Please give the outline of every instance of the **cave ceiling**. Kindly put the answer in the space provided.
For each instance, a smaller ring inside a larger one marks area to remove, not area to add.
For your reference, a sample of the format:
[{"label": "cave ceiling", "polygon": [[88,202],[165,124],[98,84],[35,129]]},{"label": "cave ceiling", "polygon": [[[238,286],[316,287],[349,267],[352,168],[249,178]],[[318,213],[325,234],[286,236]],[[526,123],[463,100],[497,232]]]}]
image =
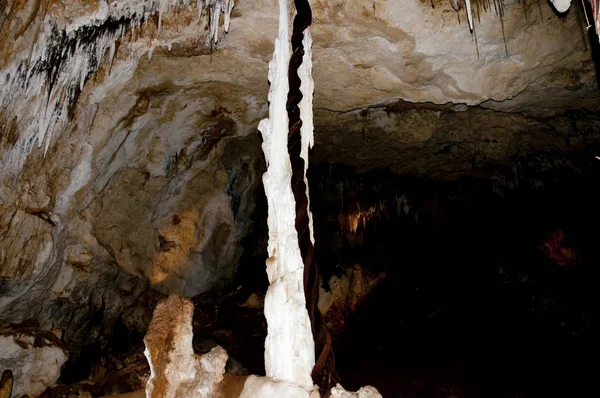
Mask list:
[{"label": "cave ceiling", "polygon": [[[554,138],[575,135],[569,144],[574,145],[581,134],[573,130],[571,113],[595,113],[600,105],[597,74],[592,56],[597,43],[590,42],[580,6],[572,7],[566,14],[558,15],[548,2],[503,1],[503,13],[487,1],[474,2],[474,33],[469,29],[464,8],[456,12],[449,1],[432,0],[390,1],[319,1],[313,1],[313,17],[316,139],[318,148],[315,161],[352,163],[364,168],[391,167],[399,172],[430,174],[445,166],[432,155],[439,151],[457,151],[458,163],[463,155],[498,163],[536,146],[535,140],[550,139],[552,146],[565,146]],[[3,116],[8,126],[16,115],[22,135],[34,135],[25,123],[42,125],[49,132],[38,132],[36,143],[44,149],[59,138],[54,134],[77,112],[87,114],[79,118],[91,123],[93,145],[104,143],[102,137],[117,130],[124,117],[129,123],[146,118],[159,105],[162,120],[151,120],[159,126],[192,132],[203,117],[196,107],[214,107],[232,115],[243,135],[255,133],[257,122],[266,115],[267,72],[276,30],[277,9],[272,1],[236,1],[231,15],[230,30],[216,43],[206,40],[206,14],[199,20],[197,8],[188,2],[119,1],[110,4],[118,11],[106,11],[107,3],[99,1],[22,2],[12,7],[6,1],[3,24],[2,65],[10,76],[10,67],[26,55],[32,57],[31,39],[39,39],[42,14],[60,32],[80,32],[78,38],[94,36],[90,31],[120,27],[119,34],[104,40],[117,42],[94,47],[94,51],[110,53],[110,63],[99,54],[87,69],[75,66],[75,72],[83,71],[83,91],[56,122],[39,123],[39,118],[23,105],[7,108],[7,100],[38,103],[33,93],[24,98],[5,93]],[[135,8],[145,3],[147,16],[140,21]],[[139,109],[139,98],[149,98],[148,112]],[[21,153],[10,161],[18,170],[24,160]],[[586,119],[582,129],[595,130],[597,124]],[[165,11],[150,14],[154,2]],[[28,91],[37,81],[30,78]],[[418,167],[407,167],[416,160]],[[98,107],[93,116],[89,108]],[[53,46],[65,44],[55,40]]]}]

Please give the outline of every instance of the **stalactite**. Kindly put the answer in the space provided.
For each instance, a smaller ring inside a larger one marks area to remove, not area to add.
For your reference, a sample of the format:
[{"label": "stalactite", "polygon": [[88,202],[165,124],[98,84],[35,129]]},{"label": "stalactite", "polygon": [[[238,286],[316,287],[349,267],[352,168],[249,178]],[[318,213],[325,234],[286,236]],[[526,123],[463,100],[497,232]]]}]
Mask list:
[{"label": "stalactite", "polygon": [[[136,0],[125,2],[101,2],[99,9],[96,13],[78,18],[63,28],[58,28],[53,21],[45,17],[28,54],[23,54],[0,72],[0,108],[5,107],[7,121],[16,117],[20,127],[19,139],[6,155],[0,173],[17,175],[34,146],[44,147],[44,154],[48,151],[53,137],[66,123],[76,100],[90,76],[106,63],[112,64],[119,41],[123,41],[126,32],[133,34],[135,28],[140,31],[142,25],[158,14],[158,25],[162,24],[163,14],[176,4],[189,8],[191,0]],[[197,0],[197,8],[209,10],[214,24],[210,25],[212,43],[218,40],[220,14],[225,12],[224,31],[228,31],[231,12],[234,4],[234,0]],[[47,8],[44,4],[41,11],[44,17]],[[147,51],[151,57],[153,46]]]},{"label": "stalactite", "polygon": [[[219,20],[222,13],[224,14],[224,18],[223,27],[225,32],[227,33],[229,29],[231,12],[232,12],[234,5],[234,0],[202,0],[198,0],[198,8],[201,19],[205,11],[208,13],[209,23],[208,27],[210,32],[210,36],[215,44],[218,42],[219,36]],[[202,2],[202,5],[199,3]]]},{"label": "stalactite", "polygon": [[505,49],[505,53],[508,58],[508,51],[505,33],[504,24],[503,8],[500,5],[499,8],[499,16],[501,25],[501,29],[503,38],[503,41]]},{"label": "stalactite", "polygon": [[[486,11],[491,11],[492,6],[496,14],[500,16],[502,25],[504,23],[503,19],[505,15],[504,11],[506,0],[450,0],[451,6],[457,13],[465,7],[470,30],[473,31],[474,27],[473,18],[473,3],[477,14],[477,18],[480,23],[480,8],[482,8]],[[553,6],[559,13],[563,13],[567,11],[571,5],[572,0],[549,0]],[[598,0],[588,0],[591,5],[595,21],[596,19],[597,31],[599,26],[598,17],[600,14],[598,10]],[[529,16],[527,10],[527,0],[519,0],[523,8],[525,19],[528,20]],[[541,4],[541,0],[537,1],[541,22],[544,21]],[[459,24],[460,22],[460,15],[459,17]]]},{"label": "stalactite", "polygon": [[471,6],[471,1],[469,0],[465,0],[466,5],[466,9],[468,20],[470,30],[473,31],[473,20]]}]

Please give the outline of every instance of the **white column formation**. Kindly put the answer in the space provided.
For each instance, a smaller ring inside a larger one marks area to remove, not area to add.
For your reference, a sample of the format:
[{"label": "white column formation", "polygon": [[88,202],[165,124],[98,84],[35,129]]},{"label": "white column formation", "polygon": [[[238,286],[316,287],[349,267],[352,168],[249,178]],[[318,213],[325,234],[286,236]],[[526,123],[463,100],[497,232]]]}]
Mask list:
[{"label": "white column formation", "polygon": [[[265,345],[265,366],[267,377],[277,382],[282,382],[300,387],[307,392],[313,389],[311,374],[314,363],[314,343],[308,314],[306,307],[303,283],[303,263],[298,243],[298,238],[295,226],[295,201],[291,185],[292,170],[287,147],[288,139],[288,119],[286,105],[289,88],[288,77],[289,62],[291,54],[288,0],[279,0],[279,31],[272,60],[269,65],[269,79],[271,86],[268,97],[270,102],[269,118],[261,121],[258,127],[262,134],[264,142],[262,146],[268,169],[262,177],[268,202],[268,226],[269,232],[267,270],[270,285],[266,294],[264,311],[268,324],[268,334]],[[312,82],[305,74],[310,72],[310,65],[306,63],[302,78],[306,82],[302,109],[305,113],[312,105],[312,93],[308,86]],[[312,133],[312,109],[308,115],[302,113],[302,119],[305,126],[302,130],[302,141],[311,142],[313,137],[304,136],[310,129]],[[304,155],[308,154],[308,143]]]},{"label": "white column formation", "polygon": [[[262,120],[258,127],[263,137],[262,149],[267,163],[267,172],[262,176],[268,203],[268,227],[269,231],[267,271],[270,284],[265,299],[264,311],[268,326],[268,333],[265,345],[265,359],[266,379],[250,375],[239,398],[268,398],[275,397],[298,398],[319,397],[318,388],[312,384],[311,373],[315,363],[314,345],[310,321],[306,307],[303,280],[304,268],[295,227],[296,209],[291,183],[292,171],[288,150],[288,118],[286,105],[289,88],[288,74],[291,51],[288,0],[279,0],[279,31],[272,60],[269,65],[269,118]],[[305,52],[298,72],[301,82],[300,90],[303,96],[299,104],[302,123],[301,132],[301,156],[304,160],[304,175],[308,197],[308,182],[305,177],[308,166],[308,153],[313,144],[313,102],[314,82],[312,78],[312,40],[308,28],[304,33],[303,43]],[[354,394],[346,395],[368,398],[381,397],[373,387],[367,387]],[[312,216],[309,210],[310,239],[314,243]],[[339,386],[331,392],[347,393]]]},{"label": "white column formation", "polygon": [[593,14],[593,18],[595,22],[595,25],[596,33],[599,37],[599,41],[600,39],[600,1],[596,0],[591,0]]}]

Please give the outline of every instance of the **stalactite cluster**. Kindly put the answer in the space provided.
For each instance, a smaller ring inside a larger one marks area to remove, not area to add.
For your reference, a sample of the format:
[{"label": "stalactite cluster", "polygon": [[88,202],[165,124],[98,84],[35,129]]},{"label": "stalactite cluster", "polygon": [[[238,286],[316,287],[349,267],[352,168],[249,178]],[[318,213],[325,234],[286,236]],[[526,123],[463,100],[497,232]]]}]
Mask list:
[{"label": "stalactite cluster", "polygon": [[[480,20],[482,12],[489,12],[493,10],[498,17],[500,21],[506,56],[509,55],[505,32],[504,22],[505,16],[505,5],[510,3],[505,0],[450,0],[451,6],[458,13],[464,8],[466,12],[469,28],[474,37],[478,58],[479,56],[479,49],[477,39],[477,33],[475,28],[474,19]],[[567,11],[571,4],[571,0],[550,0],[554,7],[559,13],[563,13]],[[522,4],[526,19],[527,19],[527,0],[517,0],[518,3]],[[542,9],[539,1],[537,1],[540,17],[543,23]],[[596,0],[589,0],[592,4]],[[460,15],[459,20],[460,23]]]},{"label": "stalactite cluster", "polygon": [[[111,65],[120,43],[124,42],[126,33],[134,37],[136,30],[140,31],[143,25],[157,17],[160,29],[163,15],[177,4],[183,7],[190,7],[190,0],[136,0],[126,2],[102,3],[97,12],[74,20],[64,27],[60,27],[46,15],[45,9],[41,10],[43,21],[28,54],[22,54],[0,72],[0,100],[1,118],[6,121],[16,119],[19,126],[19,137],[9,150],[4,160],[0,174],[18,174],[31,150],[37,145],[47,151],[53,137],[65,124],[76,101],[86,82],[105,62]],[[227,32],[234,0],[196,0],[199,13],[207,12],[211,43],[217,43],[219,36],[219,21],[221,13],[225,14],[223,27]],[[130,51],[130,62],[136,62],[145,53],[152,54],[153,46],[143,51]],[[17,37],[24,33],[18,32]],[[31,24],[26,24],[25,29]]]}]

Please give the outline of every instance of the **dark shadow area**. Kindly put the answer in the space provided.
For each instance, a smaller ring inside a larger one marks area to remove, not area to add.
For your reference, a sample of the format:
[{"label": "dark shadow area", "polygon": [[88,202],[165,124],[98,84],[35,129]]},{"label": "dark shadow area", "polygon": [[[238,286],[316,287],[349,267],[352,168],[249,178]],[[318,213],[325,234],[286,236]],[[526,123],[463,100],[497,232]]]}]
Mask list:
[{"label": "dark shadow area", "polygon": [[249,234],[245,237],[242,243],[244,250],[237,269],[233,284],[240,287],[240,298],[245,299],[253,292],[259,291],[266,292],[269,284],[266,272],[266,266],[265,262],[267,258],[268,230],[267,224],[268,206],[263,184],[261,182],[254,193],[254,211],[252,215],[252,223]]},{"label": "dark shadow area", "polygon": [[[336,367],[347,389],[355,390],[364,385],[373,385],[386,397],[568,397],[589,396],[596,389],[597,317],[600,227],[600,193],[596,186],[600,180],[600,162],[588,155],[569,159],[544,157],[521,159],[510,169],[498,171],[493,177],[445,182],[400,177],[384,171],[355,175],[351,169],[337,166],[314,166],[311,175],[311,193],[319,265],[324,275],[324,286],[332,275],[342,275],[353,264],[384,272],[386,277],[338,332],[335,342]],[[353,224],[357,214],[363,215],[359,222]]]},{"label": "dark shadow area", "polygon": [[[141,345],[143,337],[138,333],[130,333],[120,317],[113,326],[109,339],[110,343],[103,347],[99,339],[92,344],[82,345],[78,352],[71,352],[69,358],[65,364],[60,379],[60,383],[68,385],[88,379],[93,372],[95,366],[99,364],[102,359],[110,356],[115,357],[124,356],[136,346]],[[109,372],[116,369],[107,364],[106,368]]]},{"label": "dark shadow area", "polygon": [[66,385],[71,384],[88,379],[94,366],[100,359],[104,353],[99,343],[94,343],[94,344],[83,346],[80,351],[79,355],[70,357],[68,361],[65,363],[59,382]]}]

